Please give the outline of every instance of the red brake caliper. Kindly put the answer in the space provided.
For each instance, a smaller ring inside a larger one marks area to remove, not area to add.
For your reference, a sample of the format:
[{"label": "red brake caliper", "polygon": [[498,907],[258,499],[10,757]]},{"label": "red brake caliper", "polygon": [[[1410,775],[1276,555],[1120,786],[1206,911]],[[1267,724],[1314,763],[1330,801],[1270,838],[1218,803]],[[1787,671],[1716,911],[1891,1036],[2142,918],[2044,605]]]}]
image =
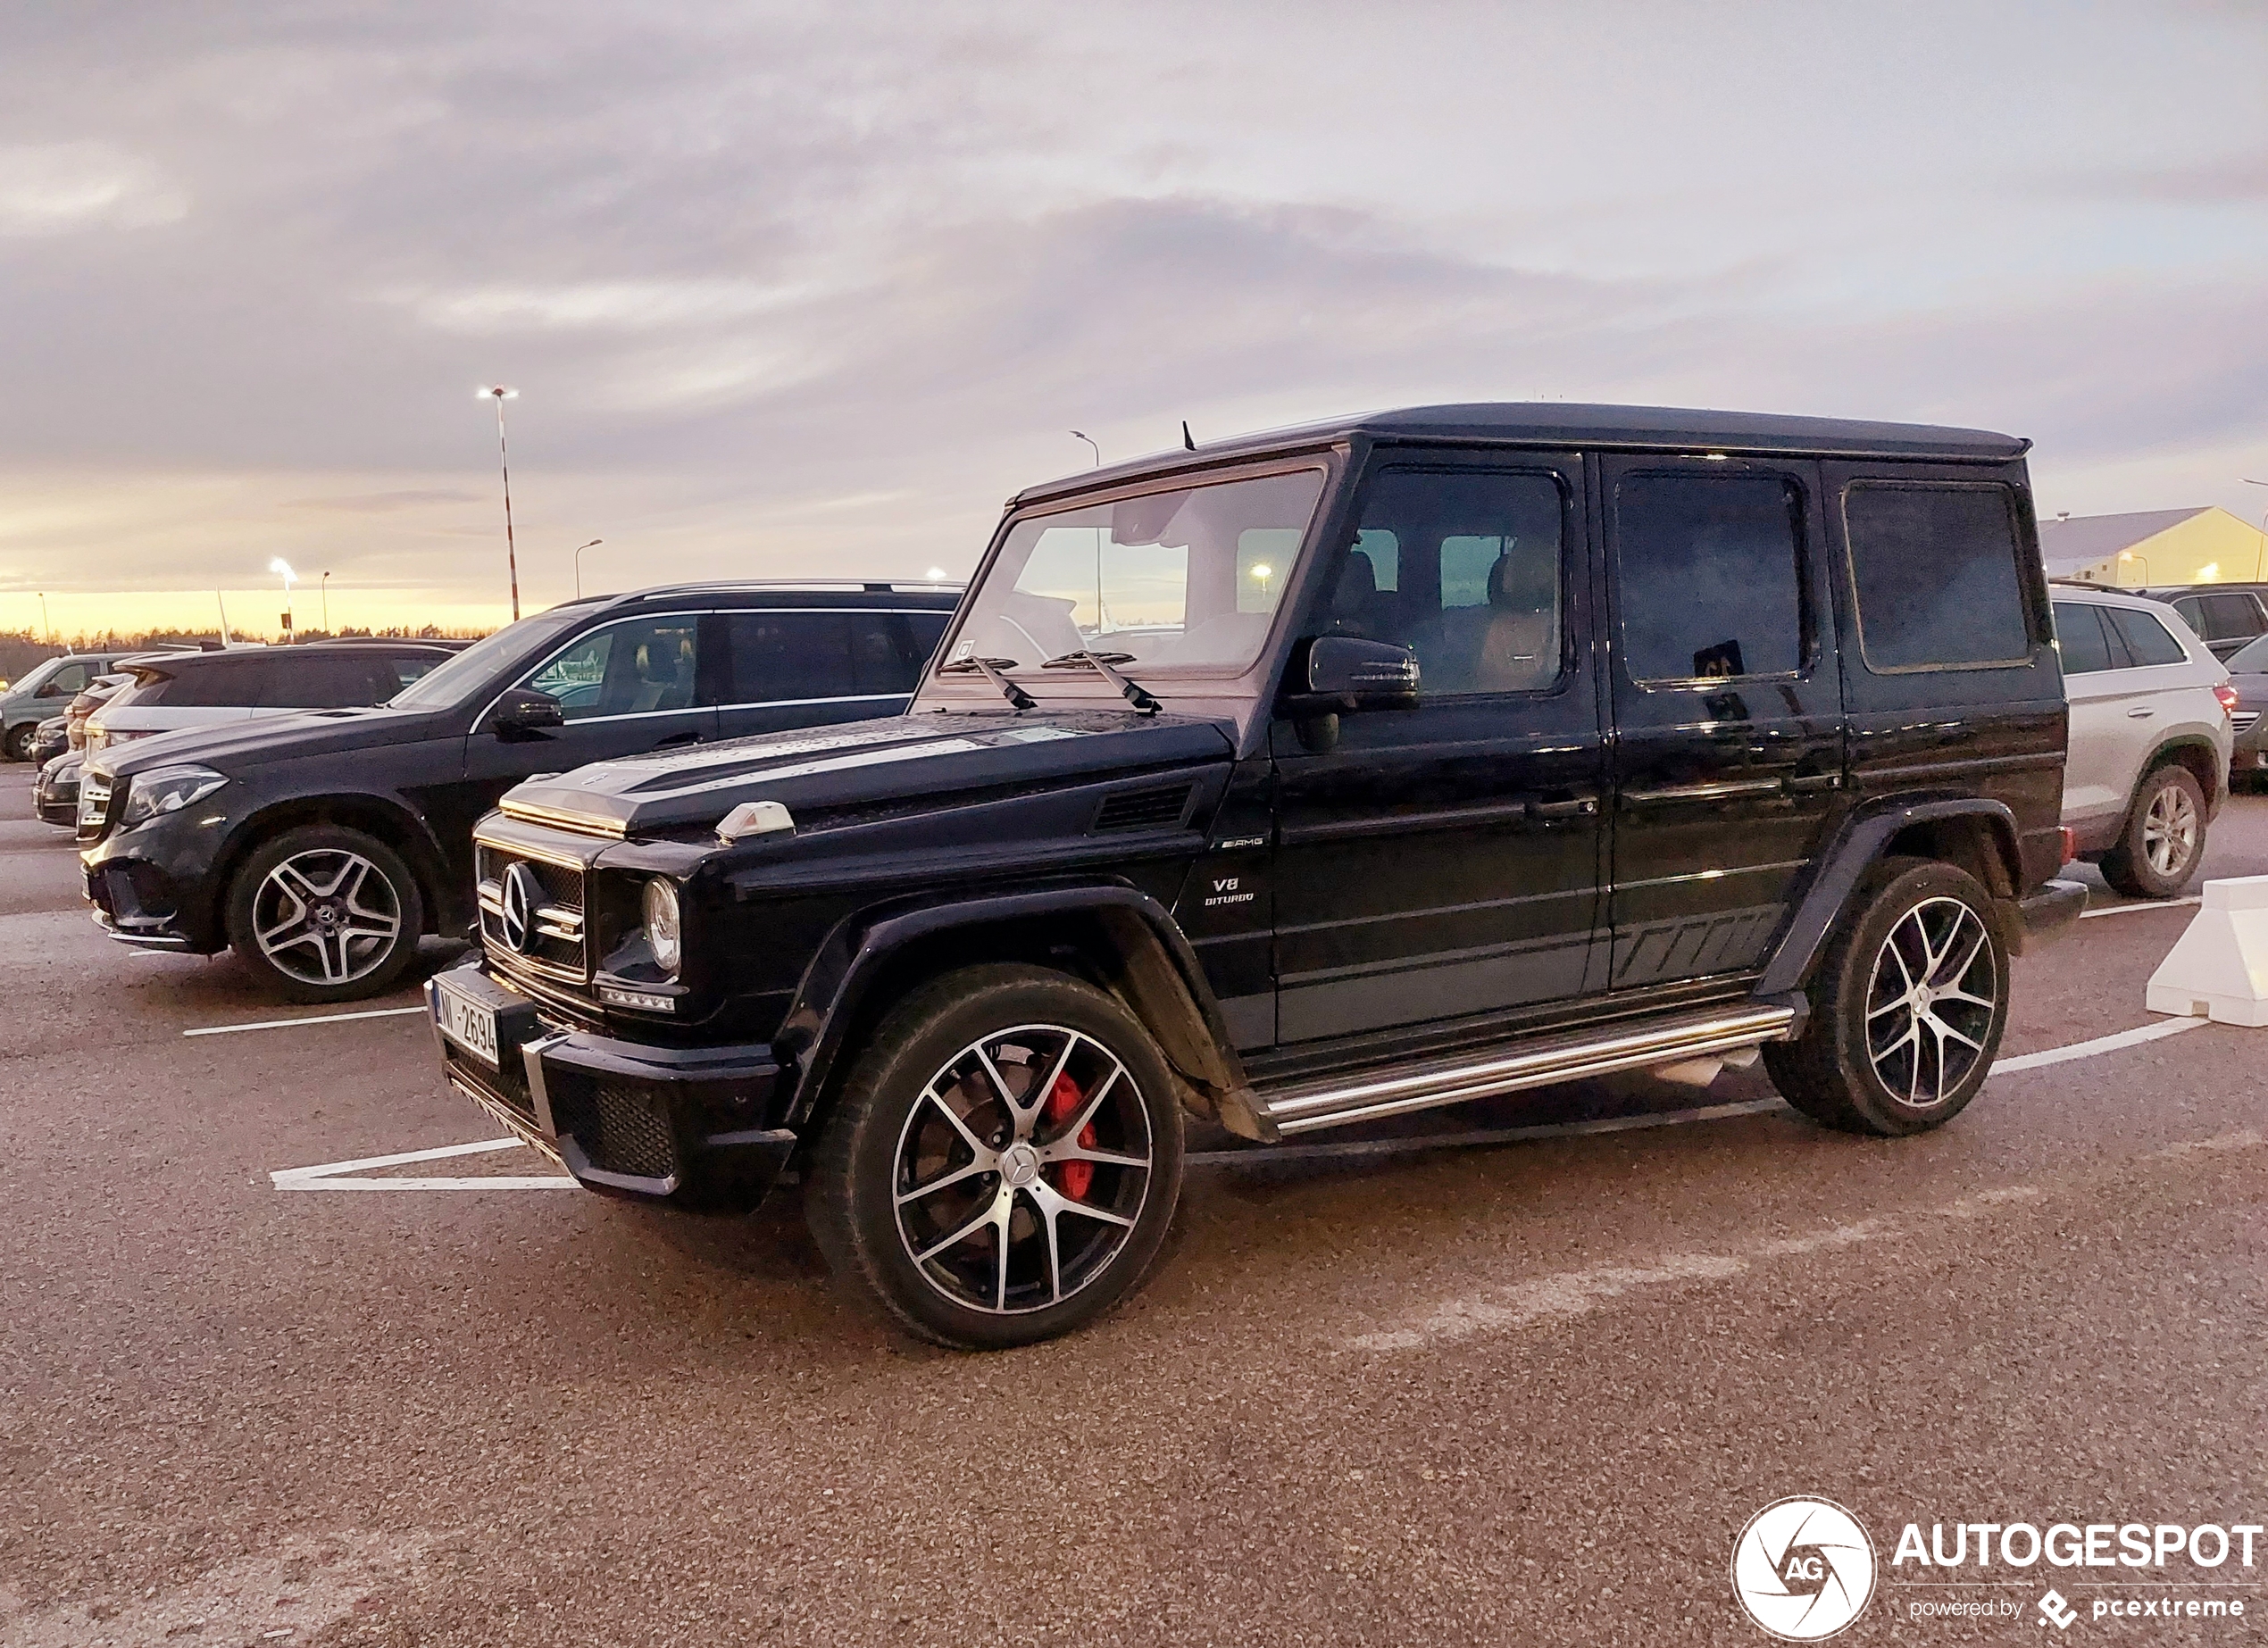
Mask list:
[{"label": "red brake caliper", "polygon": [[[1066,1071],[1058,1075],[1050,1090],[1043,1110],[1044,1117],[1051,1125],[1062,1122],[1076,1112],[1084,1097],[1080,1089]],[[1076,1201],[1084,1200],[1093,1183],[1094,1163],[1074,1161],[1056,1164],[1057,1188],[1066,1198]],[[1096,1132],[1091,1121],[1078,1134],[1077,1144],[1080,1148],[1092,1149],[1096,1144]]]}]

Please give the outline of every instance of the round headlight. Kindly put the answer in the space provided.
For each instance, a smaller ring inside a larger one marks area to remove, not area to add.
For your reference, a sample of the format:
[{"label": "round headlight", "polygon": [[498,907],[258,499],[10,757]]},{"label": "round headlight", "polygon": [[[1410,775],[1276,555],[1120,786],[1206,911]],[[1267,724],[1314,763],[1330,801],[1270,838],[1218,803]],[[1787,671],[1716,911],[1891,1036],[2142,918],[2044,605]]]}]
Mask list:
[{"label": "round headlight", "polygon": [[658,878],[647,880],[643,895],[645,927],[653,958],[663,973],[674,978],[681,961],[680,908],[675,887],[670,881]]}]

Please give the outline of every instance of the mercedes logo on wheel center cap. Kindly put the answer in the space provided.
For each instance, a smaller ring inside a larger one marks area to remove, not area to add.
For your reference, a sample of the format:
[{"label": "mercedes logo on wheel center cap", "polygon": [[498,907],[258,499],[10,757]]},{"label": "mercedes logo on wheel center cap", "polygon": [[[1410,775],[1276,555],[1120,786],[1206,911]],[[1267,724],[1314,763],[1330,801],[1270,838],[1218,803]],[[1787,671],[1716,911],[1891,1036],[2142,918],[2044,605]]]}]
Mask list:
[{"label": "mercedes logo on wheel center cap", "polygon": [[1000,1169],[1008,1186],[1013,1189],[1020,1189],[1034,1182],[1039,1175],[1040,1163],[1037,1151],[1029,1144],[1020,1142],[1009,1147],[1000,1157]]},{"label": "mercedes logo on wheel center cap", "polygon": [[543,891],[531,868],[524,861],[515,861],[508,867],[503,878],[500,920],[503,936],[509,948],[525,955],[533,952],[537,939],[535,912]]}]

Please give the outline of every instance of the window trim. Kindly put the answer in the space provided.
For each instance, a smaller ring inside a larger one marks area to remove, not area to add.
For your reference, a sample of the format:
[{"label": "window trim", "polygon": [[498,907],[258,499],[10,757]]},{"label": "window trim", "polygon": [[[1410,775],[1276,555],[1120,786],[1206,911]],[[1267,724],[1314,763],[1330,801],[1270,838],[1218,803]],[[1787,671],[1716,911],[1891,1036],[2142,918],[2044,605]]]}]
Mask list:
[{"label": "window trim", "polygon": [[[1814,575],[1818,566],[1810,549],[1813,491],[1805,476],[1772,457],[1743,457],[1714,470],[1695,467],[1691,460],[1670,466],[1637,463],[1613,477],[1603,499],[1612,522],[1612,549],[1606,571],[1613,594],[1613,645],[1620,678],[1637,692],[1718,692],[1739,684],[1808,681],[1816,673],[1822,653],[1822,628],[1817,613]],[[1622,489],[1630,480],[1655,477],[1713,480],[1760,478],[1775,479],[1796,491],[1797,507],[1791,520],[1796,530],[1796,583],[1798,600],[1798,664],[1795,670],[1720,677],[1639,678],[1630,671],[1626,621],[1627,596],[1623,577]]]},{"label": "window trim", "polygon": [[[1845,480],[1837,501],[1843,540],[1843,557],[1850,585],[1851,603],[1861,661],[1870,675],[1887,677],[1963,671],[1971,670],[2029,668],[2036,662],[2038,647],[2022,560],[2023,538],[2021,516],[2016,508],[2016,489],[2005,481],[1860,476]],[[2002,495],[2011,545],[2016,554],[2014,568],[2028,650],[2022,657],[1896,665],[1875,663],[1867,646],[1865,620],[1848,512],[1851,493],[1861,488],[1875,490],[1935,491],[1997,491]]]}]

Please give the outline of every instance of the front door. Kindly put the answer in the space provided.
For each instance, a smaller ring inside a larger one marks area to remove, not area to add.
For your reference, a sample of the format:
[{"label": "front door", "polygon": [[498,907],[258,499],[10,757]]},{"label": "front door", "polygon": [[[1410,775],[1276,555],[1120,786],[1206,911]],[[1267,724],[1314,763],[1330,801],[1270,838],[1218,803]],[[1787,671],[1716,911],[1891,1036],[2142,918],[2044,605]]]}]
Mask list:
[{"label": "front door", "polygon": [[1613,986],[1618,990],[1758,967],[1839,806],[1844,768],[1844,721],[1824,566],[1817,465],[1804,461],[1615,456],[1601,463],[1615,641],[1612,684],[1616,789],[1612,853]]},{"label": "front door", "polygon": [[903,713],[950,615],[942,612],[861,607],[838,609],[796,608],[729,610],[714,615],[705,645],[721,652],[716,666],[721,737],[727,738]]},{"label": "front door", "polygon": [[1499,461],[1384,456],[1364,484],[1355,535],[1340,548],[1337,572],[1305,632],[1359,635],[1413,647],[1422,666],[1420,707],[1343,715],[1335,737],[1279,716],[1270,732],[1279,785],[1274,885],[1279,1040],[1284,1044],[1492,1011],[1579,995],[1604,960],[1599,890],[1604,750],[1589,637],[1591,603],[1581,469],[1575,457],[1524,456]]}]

